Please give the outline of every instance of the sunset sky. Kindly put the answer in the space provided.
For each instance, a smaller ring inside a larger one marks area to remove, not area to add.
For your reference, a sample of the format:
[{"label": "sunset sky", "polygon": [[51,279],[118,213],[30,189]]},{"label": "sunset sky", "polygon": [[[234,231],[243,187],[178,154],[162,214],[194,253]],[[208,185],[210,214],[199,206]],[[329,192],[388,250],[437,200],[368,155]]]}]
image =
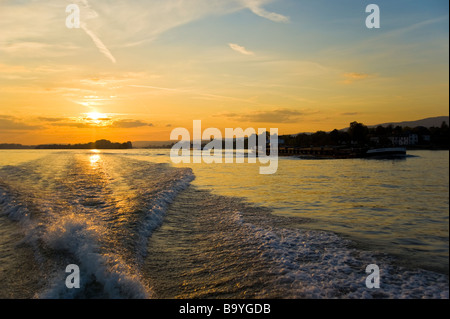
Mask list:
[{"label": "sunset sky", "polygon": [[[19,143],[26,144],[87,142],[102,138],[118,141],[169,140],[171,130],[177,127],[192,128],[192,120],[202,120],[203,127],[232,128],[278,128],[280,135],[347,127],[350,122],[357,120],[368,125],[445,115],[449,114],[449,4],[447,0],[370,0],[134,0],[126,1],[108,0],[48,1],[0,0],[0,143]],[[367,29],[365,7],[375,2],[381,9],[381,29]],[[77,4],[81,11],[81,29],[66,28],[66,5]]]}]

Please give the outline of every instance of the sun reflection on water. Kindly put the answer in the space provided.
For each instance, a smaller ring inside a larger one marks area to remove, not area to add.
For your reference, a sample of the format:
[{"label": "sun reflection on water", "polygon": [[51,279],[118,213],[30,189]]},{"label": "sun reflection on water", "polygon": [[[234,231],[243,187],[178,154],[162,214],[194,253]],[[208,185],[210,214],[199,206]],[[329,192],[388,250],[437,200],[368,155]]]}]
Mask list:
[{"label": "sun reflection on water", "polygon": [[94,169],[98,168],[101,157],[100,154],[101,152],[98,150],[92,150],[90,151],[94,154],[91,154],[89,159],[91,167]]}]

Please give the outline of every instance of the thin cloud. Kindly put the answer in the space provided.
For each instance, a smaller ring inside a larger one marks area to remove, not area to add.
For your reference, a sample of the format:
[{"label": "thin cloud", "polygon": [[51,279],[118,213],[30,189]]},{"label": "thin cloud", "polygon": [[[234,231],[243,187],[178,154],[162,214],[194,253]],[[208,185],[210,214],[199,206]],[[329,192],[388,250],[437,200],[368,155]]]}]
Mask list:
[{"label": "thin cloud", "polygon": [[59,123],[54,123],[50,124],[53,126],[62,127],[71,127],[83,129],[84,128],[91,128],[95,125],[90,124],[90,123],[72,122],[57,122]]},{"label": "thin cloud", "polygon": [[130,87],[138,88],[142,88],[154,90],[168,91],[177,92],[183,92],[181,93],[192,92],[189,90],[173,88],[159,87],[155,86],[143,85],[127,85]]},{"label": "thin cloud", "polygon": [[343,82],[343,83],[348,84],[350,84],[356,81],[361,81],[374,76],[369,74],[364,73],[350,72],[352,73],[347,73],[343,74],[343,76],[345,79]]},{"label": "thin cloud", "polygon": [[344,113],[340,113],[341,116],[354,116],[362,114],[359,112],[346,112]]},{"label": "thin cloud", "polygon": [[344,74],[345,77],[349,79],[353,79],[357,80],[364,79],[368,77],[369,77],[369,75],[364,73],[358,73],[352,72],[354,73],[348,73]]},{"label": "thin cloud", "polygon": [[186,94],[191,95],[195,98],[211,100],[226,100],[237,101],[254,104],[256,102],[251,99],[246,99],[238,98],[230,96],[219,95],[215,94],[205,93],[201,90],[197,89],[192,89],[170,88],[153,86],[145,85],[128,85],[128,87],[148,89],[152,91],[159,91],[176,94]]},{"label": "thin cloud", "polygon": [[9,116],[0,116],[0,131],[18,131],[37,130],[42,128],[39,126],[26,124],[13,117]]},{"label": "thin cloud", "polygon": [[221,117],[225,116],[225,117],[236,120],[240,121],[260,123],[293,123],[297,122],[302,117],[310,114],[310,112],[291,109],[283,108],[273,110],[265,111],[260,111],[248,113],[230,113],[220,114]]},{"label": "thin cloud", "polygon": [[251,56],[255,55],[255,53],[246,49],[246,48],[237,44],[231,43],[229,43],[229,47],[233,50],[244,55],[248,55]]},{"label": "thin cloud", "polygon": [[155,126],[151,123],[149,123],[138,120],[130,120],[124,119],[126,120],[118,120],[113,122],[109,127],[114,128],[131,128],[144,127],[146,126],[151,127]]},{"label": "thin cloud", "polygon": [[71,127],[84,129],[85,128],[101,127],[104,128],[120,128],[125,129],[143,127],[153,127],[154,125],[150,123],[139,120],[129,119],[115,119],[108,117],[103,118],[99,118],[94,120],[87,118],[40,118],[42,121],[49,122],[51,126],[62,127]]},{"label": "thin cloud", "polygon": [[41,121],[48,122],[60,122],[66,119],[63,118],[59,118],[49,117],[39,117],[37,118]]},{"label": "thin cloud", "polygon": [[244,5],[249,9],[255,14],[259,16],[278,23],[288,23],[290,20],[290,18],[281,14],[279,14],[274,12],[270,12],[265,9],[261,7],[261,1],[255,0],[243,0]]},{"label": "thin cloud", "polygon": [[[120,48],[140,45],[157,39],[165,32],[209,16],[225,16],[244,10],[250,10],[257,15],[276,22],[288,22],[289,18],[277,13],[267,11],[263,6],[275,0],[197,0],[133,1],[126,2],[120,1],[102,1],[74,0],[70,2],[79,5],[81,14],[80,28],[94,44],[100,53],[113,63],[117,63],[111,47]],[[48,0],[48,4],[44,6],[38,1],[0,1],[6,10],[0,10],[0,51],[15,56],[49,57],[70,56],[84,47],[74,42],[75,38],[68,36],[61,37],[62,32],[68,32],[62,27],[54,27],[63,23],[64,7],[67,3],[55,0]],[[61,38],[67,39],[62,43]],[[134,23],[129,23],[131,18]]]}]

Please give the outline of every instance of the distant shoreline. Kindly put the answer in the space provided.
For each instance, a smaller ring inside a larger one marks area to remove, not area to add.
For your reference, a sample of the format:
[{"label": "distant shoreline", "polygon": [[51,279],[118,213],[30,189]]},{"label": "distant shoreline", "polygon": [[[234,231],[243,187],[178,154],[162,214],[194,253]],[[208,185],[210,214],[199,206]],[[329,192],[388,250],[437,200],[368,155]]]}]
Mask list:
[{"label": "distant shoreline", "polygon": [[41,150],[45,149],[50,150],[64,150],[71,149],[78,150],[85,149],[83,150],[98,149],[131,149],[134,147],[130,141],[124,143],[120,143],[112,142],[108,140],[98,140],[95,142],[91,142],[83,144],[44,144],[32,146],[33,145],[12,144],[14,143],[8,144],[9,143],[0,144],[0,150],[8,149],[31,150],[29,149]]},{"label": "distant shoreline", "polygon": [[[92,150],[96,149],[99,150],[114,149],[118,150],[123,149],[146,149],[165,150],[169,149],[171,148],[162,146],[148,147],[142,147],[120,148],[121,147],[113,148],[79,148],[71,147],[73,148],[65,147],[60,147],[60,148],[55,145],[55,147],[51,147],[47,148],[39,145],[33,146],[26,145],[14,146],[7,146],[10,144],[0,144],[0,150]],[[409,151],[419,150],[442,151],[450,151],[450,147],[448,146],[433,145],[419,146],[406,146],[405,148]]]}]

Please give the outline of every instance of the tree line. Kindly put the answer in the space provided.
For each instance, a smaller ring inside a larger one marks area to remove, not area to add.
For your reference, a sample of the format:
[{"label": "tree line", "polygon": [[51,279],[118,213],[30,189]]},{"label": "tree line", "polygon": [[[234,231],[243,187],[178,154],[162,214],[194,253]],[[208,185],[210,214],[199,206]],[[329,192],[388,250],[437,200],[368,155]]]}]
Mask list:
[{"label": "tree line", "polygon": [[26,146],[19,144],[0,144],[0,149],[130,149],[134,147],[130,141],[123,143],[115,143],[105,139],[83,144],[43,144],[35,146]]},{"label": "tree line", "polygon": [[381,146],[385,147],[392,146],[392,141],[390,137],[413,134],[417,134],[418,138],[418,145],[438,147],[445,148],[449,148],[449,126],[444,121],[440,127],[432,127],[428,128],[420,126],[414,128],[389,125],[385,127],[384,126],[370,127],[356,121],[351,123],[347,130],[334,130],[330,132],[318,131],[315,133],[303,133],[296,135],[284,135],[279,137],[284,141],[284,145],[290,147],[311,147],[334,146]]}]

